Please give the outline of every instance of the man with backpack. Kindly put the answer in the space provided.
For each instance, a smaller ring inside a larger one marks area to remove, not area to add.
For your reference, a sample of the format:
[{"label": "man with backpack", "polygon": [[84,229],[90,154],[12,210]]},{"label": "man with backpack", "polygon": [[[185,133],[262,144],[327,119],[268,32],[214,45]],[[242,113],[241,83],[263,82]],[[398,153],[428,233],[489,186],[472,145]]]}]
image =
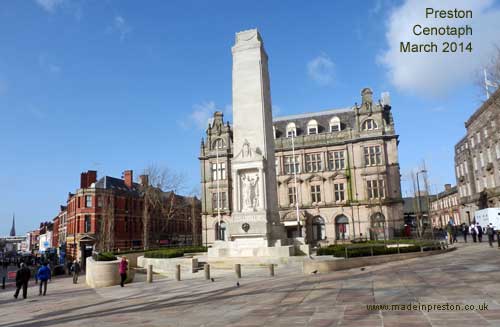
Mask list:
[{"label": "man with backpack", "polygon": [[466,242],[467,244],[467,241],[468,227],[464,222],[462,225],[462,232],[465,244]]},{"label": "man with backpack", "polygon": [[494,235],[494,229],[492,223],[489,223],[488,227],[487,228],[486,233],[488,237],[488,240],[490,247],[493,247]]}]

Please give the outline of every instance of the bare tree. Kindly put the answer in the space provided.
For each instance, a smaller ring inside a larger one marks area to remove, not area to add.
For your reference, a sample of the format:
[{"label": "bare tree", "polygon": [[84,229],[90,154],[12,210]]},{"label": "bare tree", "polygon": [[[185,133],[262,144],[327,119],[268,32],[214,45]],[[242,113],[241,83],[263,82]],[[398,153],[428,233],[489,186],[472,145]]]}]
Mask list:
[{"label": "bare tree", "polygon": [[482,102],[486,101],[485,93],[492,94],[500,85],[500,47],[497,45],[495,45],[495,49],[493,54],[488,64],[479,71],[476,77],[476,84],[478,88],[479,93],[479,97]]},{"label": "bare tree", "polygon": [[114,236],[115,214],[114,195],[103,195],[103,206],[104,206],[99,223],[99,232],[98,247],[100,251],[112,251],[114,248]]},{"label": "bare tree", "polygon": [[148,177],[142,179],[140,189],[144,204],[142,217],[143,225],[143,245],[145,250],[150,249],[152,240],[159,241],[159,237],[167,234],[170,221],[179,214],[186,208],[186,204],[182,197],[177,195],[179,191],[183,188],[185,177],[180,174],[171,172],[168,168],[160,168],[155,165],[151,165],[143,171],[143,175]]}]

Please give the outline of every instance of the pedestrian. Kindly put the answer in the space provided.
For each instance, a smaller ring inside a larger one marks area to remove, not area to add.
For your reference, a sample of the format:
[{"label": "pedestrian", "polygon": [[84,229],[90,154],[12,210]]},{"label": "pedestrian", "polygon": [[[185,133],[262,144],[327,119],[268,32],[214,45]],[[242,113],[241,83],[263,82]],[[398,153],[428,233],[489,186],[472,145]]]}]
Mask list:
[{"label": "pedestrian", "polygon": [[40,282],[39,290],[39,294],[41,297],[42,293],[42,287],[43,289],[43,296],[47,295],[46,294],[47,288],[47,283],[50,278],[51,280],[51,271],[48,267],[46,262],[44,262],[42,266],[39,269],[37,273],[37,277]]},{"label": "pedestrian", "polygon": [[77,284],[80,271],[81,271],[81,268],[79,262],[76,260],[74,260],[73,264],[71,267],[71,271],[73,275],[73,283],[76,284]]},{"label": "pedestrian", "polygon": [[487,228],[486,233],[488,237],[488,240],[490,247],[493,247],[494,235],[494,229],[492,223],[489,223],[488,227]]},{"label": "pedestrian", "polygon": [[452,233],[453,235],[453,243],[457,243],[458,227],[457,225],[453,225]]},{"label": "pedestrian", "polygon": [[462,225],[462,232],[465,244],[466,242],[467,244],[467,241],[468,227],[464,222]]},{"label": "pedestrian", "polygon": [[120,287],[124,287],[124,284],[127,277],[127,271],[128,265],[127,258],[124,256],[122,256],[122,259],[119,264],[119,271],[121,279]]},{"label": "pedestrian", "polygon": [[484,233],[483,234],[483,230],[482,228],[479,224],[478,222],[476,227],[478,232],[477,231],[478,235],[477,233],[478,237],[478,241],[481,242],[482,242],[482,237]]},{"label": "pedestrian", "polygon": [[27,299],[27,294],[28,284],[31,277],[31,273],[28,267],[23,263],[21,263],[19,269],[16,273],[16,290],[14,296],[17,300],[21,287],[23,290],[23,299]]},{"label": "pedestrian", "polygon": [[477,236],[478,232],[475,224],[471,224],[469,227],[469,231],[472,236],[474,244],[475,243],[477,242]]},{"label": "pedestrian", "polygon": [[453,226],[451,220],[447,225],[446,229],[447,231],[447,238],[449,242],[449,244],[453,244],[453,239],[452,235],[453,231],[451,230],[453,230]]}]

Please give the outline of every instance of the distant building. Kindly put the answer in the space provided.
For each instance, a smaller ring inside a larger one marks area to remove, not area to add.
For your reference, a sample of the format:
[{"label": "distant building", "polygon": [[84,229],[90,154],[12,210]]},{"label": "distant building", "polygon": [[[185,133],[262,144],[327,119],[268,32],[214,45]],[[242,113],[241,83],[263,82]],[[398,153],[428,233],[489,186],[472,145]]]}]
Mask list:
[{"label": "distant building", "polygon": [[[373,102],[371,89],[366,88],[361,91],[361,104],[346,108],[273,118],[273,126],[275,149],[278,201],[280,218],[286,228],[288,239],[298,235],[296,205],[298,200],[301,234],[309,244],[330,244],[352,240],[361,237],[374,239],[389,238],[401,232],[403,224],[403,204],[400,187],[400,171],[398,157],[398,140],[389,102]],[[230,220],[233,207],[231,160],[233,153],[233,132],[228,122],[224,122],[222,112],[216,112],[201,143],[200,156],[202,194],[203,234],[204,243],[210,244],[216,240],[225,237],[226,222]],[[297,171],[297,189],[295,185],[294,171]],[[292,137],[295,145],[292,150]]]},{"label": "distant building", "polygon": [[455,225],[459,225],[463,222],[460,215],[460,202],[456,185],[452,188],[451,184],[445,184],[445,190],[437,194],[430,203],[430,216],[432,223],[433,227],[438,228],[442,227],[444,228],[451,220]]},{"label": "distant building", "polygon": [[500,94],[500,88],[495,93],[477,109],[465,123],[466,135],[455,146],[455,170],[458,193],[460,200],[460,215],[463,221],[469,224],[474,221],[474,214],[476,210],[491,207],[500,207]]}]

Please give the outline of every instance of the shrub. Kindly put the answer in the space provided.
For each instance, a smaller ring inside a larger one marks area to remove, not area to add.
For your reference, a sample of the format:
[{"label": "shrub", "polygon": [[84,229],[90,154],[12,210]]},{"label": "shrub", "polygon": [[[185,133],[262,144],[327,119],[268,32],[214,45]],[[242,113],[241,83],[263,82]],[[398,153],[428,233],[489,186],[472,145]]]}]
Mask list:
[{"label": "shrub", "polygon": [[436,250],[440,248],[439,245],[429,241],[413,240],[388,240],[385,245],[383,241],[371,241],[361,244],[340,244],[319,248],[317,251],[317,255],[331,255],[337,257],[345,257],[345,250],[348,246],[348,257],[353,257],[372,256],[371,248],[367,245],[373,245],[373,255],[398,254],[398,247],[385,247],[386,244],[397,244],[395,243],[408,244],[411,246],[401,247],[399,249],[399,253],[407,253],[420,251],[420,246],[424,247],[424,251]]},{"label": "shrub", "polygon": [[109,252],[100,252],[102,253],[98,253],[95,259],[97,260],[95,261],[112,261],[116,260],[116,256],[113,253]]},{"label": "shrub", "polygon": [[147,258],[172,258],[181,257],[184,255],[184,251],[181,249],[176,249],[172,248],[174,249],[165,249],[149,251],[145,253],[144,257]]}]

